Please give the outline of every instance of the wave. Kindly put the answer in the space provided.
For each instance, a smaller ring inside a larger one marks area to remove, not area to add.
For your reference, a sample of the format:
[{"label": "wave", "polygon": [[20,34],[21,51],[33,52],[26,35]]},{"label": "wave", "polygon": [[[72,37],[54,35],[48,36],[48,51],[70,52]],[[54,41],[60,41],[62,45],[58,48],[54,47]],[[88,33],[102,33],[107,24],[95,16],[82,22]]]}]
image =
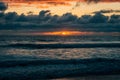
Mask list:
[{"label": "wave", "polygon": [[5,45],[1,45],[0,47],[6,47],[19,48],[33,48],[31,49],[35,48],[36,50],[36,48],[41,49],[50,48],[54,49],[59,48],[97,48],[101,47],[106,48],[113,48],[111,47],[116,48],[114,47],[120,48],[120,43],[111,43],[113,42],[109,43],[111,42],[107,43],[108,42],[104,43],[105,42],[101,43],[96,43],[92,42],[94,43],[70,43],[72,44],[68,43],[64,44],[60,43],[54,44],[36,44],[22,43],[11,44]]},{"label": "wave", "polygon": [[89,75],[97,75],[114,74],[120,74],[120,60],[114,59],[94,58],[96,59],[87,59],[71,60],[12,60],[0,61],[0,79],[3,80],[21,80],[30,80],[47,79],[55,78],[70,77],[78,76]]},{"label": "wave", "polygon": [[11,67],[22,66],[29,66],[44,65],[51,65],[66,64],[80,64],[78,63],[87,64],[92,64],[90,63],[94,64],[92,63],[102,62],[106,63],[107,62],[112,62],[110,63],[114,62],[118,62],[116,63],[120,62],[120,60],[118,59],[114,59],[100,58],[94,58],[92,59],[71,59],[69,60],[70,59],[66,60],[62,59],[64,60],[60,59],[55,59],[51,60],[53,59],[49,60],[43,60],[39,59],[41,60],[37,59],[30,59],[24,60],[26,59],[20,60],[1,60],[0,63],[0,68],[5,67],[3,68],[7,67]]}]

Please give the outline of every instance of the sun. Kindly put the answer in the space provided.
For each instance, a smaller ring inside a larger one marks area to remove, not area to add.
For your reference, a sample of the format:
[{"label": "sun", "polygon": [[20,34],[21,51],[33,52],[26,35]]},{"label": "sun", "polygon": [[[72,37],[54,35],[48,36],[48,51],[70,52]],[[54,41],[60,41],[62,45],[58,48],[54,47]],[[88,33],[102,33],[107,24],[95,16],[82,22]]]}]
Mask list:
[{"label": "sun", "polygon": [[60,33],[63,35],[67,35],[67,33],[65,32]]},{"label": "sun", "polygon": [[66,31],[64,31],[60,33],[62,34],[60,35],[70,35],[70,32]]},{"label": "sun", "polygon": [[42,35],[50,35],[57,36],[55,35],[60,36],[69,36],[78,35],[82,34],[82,32],[74,31],[56,31],[52,32],[43,32]]}]

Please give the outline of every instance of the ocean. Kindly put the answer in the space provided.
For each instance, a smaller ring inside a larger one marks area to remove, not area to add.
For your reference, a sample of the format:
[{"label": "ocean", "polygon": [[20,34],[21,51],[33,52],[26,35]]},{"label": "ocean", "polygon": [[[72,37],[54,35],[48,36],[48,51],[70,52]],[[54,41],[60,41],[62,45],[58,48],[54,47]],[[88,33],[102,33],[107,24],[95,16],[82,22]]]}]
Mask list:
[{"label": "ocean", "polygon": [[[66,77],[69,80],[73,80],[68,78],[72,77],[88,76],[92,75],[107,75],[120,74],[120,36],[118,35],[102,35],[98,36],[92,35],[83,35],[77,36],[79,35],[73,36],[59,36],[48,35],[50,36],[44,35],[0,35],[0,80],[35,80],[54,79],[67,80]],[[77,79],[79,80],[90,80],[89,77],[85,78]],[[97,79],[93,79],[95,80],[99,80],[98,77]],[[78,78],[73,78],[76,79]]]}]

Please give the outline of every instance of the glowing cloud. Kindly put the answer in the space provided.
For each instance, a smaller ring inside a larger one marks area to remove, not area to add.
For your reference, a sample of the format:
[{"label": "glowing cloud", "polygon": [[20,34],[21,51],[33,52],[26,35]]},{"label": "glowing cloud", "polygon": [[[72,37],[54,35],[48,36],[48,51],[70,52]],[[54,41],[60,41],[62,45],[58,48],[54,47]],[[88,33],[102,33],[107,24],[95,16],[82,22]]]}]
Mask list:
[{"label": "glowing cloud", "polygon": [[87,3],[92,2],[120,2],[120,0],[0,0],[0,1],[7,2],[17,2],[21,3],[19,2],[24,3],[29,2],[33,3],[35,2],[39,2],[51,4],[57,3],[56,4],[58,3],[59,5],[59,3],[64,4],[64,2],[76,1],[79,2],[89,2]]},{"label": "glowing cloud", "polygon": [[120,0],[0,0],[0,1],[12,3],[21,3],[34,4],[44,4],[57,5],[70,5],[69,1],[70,2],[78,2],[76,3],[80,2],[84,2],[88,3],[95,2],[95,3],[100,2],[120,2]]},{"label": "glowing cloud", "polygon": [[[0,0],[0,1],[8,3],[9,7],[8,11],[7,9],[8,13],[10,11],[15,11],[20,14],[22,13],[26,13],[30,11],[36,12],[34,13],[37,14],[39,9],[40,12],[40,9],[45,8],[45,9],[49,9],[50,10],[54,12],[52,13],[56,13],[61,15],[62,14],[67,11],[68,13],[68,11],[73,12],[76,14],[78,14],[78,12],[74,11],[71,11],[71,9],[75,9],[75,8],[80,6],[82,4],[87,3],[84,5],[88,8],[89,5],[86,4],[95,3],[99,3],[97,2],[104,3],[112,3],[116,2],[119,3],[120,1],[120,0]],[[81,10],[82,12],[80,14],[84,13],[88,13],[88,12],[90,9],[87,11],[88,10],[83,11],[82,10],[81,8]],[[95,9],[97,10],[96,7]],[[109,8],[112,9],[114,8]],[[93,8],[92,10],[94,10]],[[107,5],[106,6],[107,8]],[[25,9],[27,10],[24,10]]]}]

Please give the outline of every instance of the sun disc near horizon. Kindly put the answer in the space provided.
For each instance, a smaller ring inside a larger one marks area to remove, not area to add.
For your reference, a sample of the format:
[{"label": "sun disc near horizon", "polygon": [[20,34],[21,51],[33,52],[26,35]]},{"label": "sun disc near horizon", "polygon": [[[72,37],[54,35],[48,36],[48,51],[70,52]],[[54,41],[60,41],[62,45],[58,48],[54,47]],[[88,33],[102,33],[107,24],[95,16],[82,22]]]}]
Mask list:
[{"label": "sun disc near horizon", "polygon": [[63,33],[62,31],[60,35],[70,35],[70,32],[66,31],[63,31]]}]

